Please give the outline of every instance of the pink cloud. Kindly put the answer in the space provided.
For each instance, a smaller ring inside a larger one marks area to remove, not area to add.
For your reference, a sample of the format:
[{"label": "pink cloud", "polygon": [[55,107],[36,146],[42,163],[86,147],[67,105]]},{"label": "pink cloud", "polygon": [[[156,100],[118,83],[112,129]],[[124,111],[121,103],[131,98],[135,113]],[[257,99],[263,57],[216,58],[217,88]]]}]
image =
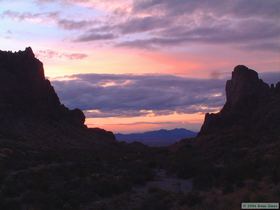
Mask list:
[{"label": "pink cloud", "polygon": [[89,56],[88,55],[83,53],[62,53],[60,52],[47,49],[48,50],[39,50],[36,54],[38,57],[43,58],[50,58],[48,59],[57,58],[65,58],[71,60],[80,60],[85,58]]}]

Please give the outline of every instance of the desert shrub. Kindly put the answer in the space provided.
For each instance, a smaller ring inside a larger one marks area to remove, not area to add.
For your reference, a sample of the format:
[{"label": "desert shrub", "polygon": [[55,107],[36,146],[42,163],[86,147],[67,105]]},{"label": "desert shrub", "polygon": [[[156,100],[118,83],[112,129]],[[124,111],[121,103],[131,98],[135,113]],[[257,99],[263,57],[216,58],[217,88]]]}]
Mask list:
[{"label": "desert shrub", "polygon": [[168,210],[172,208],[173,203],[174,199],[168,192],[158,189],[152,189],[154,190],[150,190],[149,194],[147,195],[141,205],[141,208],[139,209],[152,210],[158,210],[156,209],[164,210]]},{"label": "desert shrub", "polygon": [[149,187],[148,190],[149,193],[157,193],[162,191],[162,190],[156,187]]},{"label": "desert shrub", "polygon": [[193,207],[197,205],[202,203],[203,199],[201,195],[197,192],[192,192],[188,193],[185,197],[184,195],[183,201],[181,201],[181,204],[185,204],[191,207]]},{"label": "desert shrub", "polygon": [[212,188],[213,186],[213,181],[211,176],[208,176],[204,174],[203,174],[196,176],[193,180],[193,185],[196,190],[208,190]]},{"label": "desert shrub", "polygon": [[210,165],[202,165],[200,169],[199,168],[199,173],[198,175],[194,177],[193,182],[194,188],[200,190],[209,190],[215,186],[216,186],[220,185],[220,181],[221,173],[219,168],[214,167]]},{"label": "desert shrub", "polygon": [[276,197],[280,197],[280,184],[279,183],[274,187],[273,191],[273,193]]},{"label": "desert shrub", "polygon": [[223,194],[233,193],[232,192],[234,191],[234,187],[232,183],[225,183],[224,187],[223,188]]},{"label": "desert shrub", "polygon": [[250,202],[251,200],[251,194],[248,192],[244,194],[241,200],[243,201],[241,202]]},{"label": "desert shrub", "polygon": [[274,184],[278,184],[280,181],[280,167],[278,166],[274,166],[274,169],[273,167],[272,172],[271,179]]},{"label": "desert shrub", "polygon": [[109,176],[98,180],[93,181],[92,186],[92,190],[97,194],[102,197],[106,197],[129,190],[130,189],[130,185],[127,183],[126,183],[125,179],[115,177],[111,177]]},{"label": "desert shrub", "polygon": [[235,184],[240,183],[247,179],[256,179],[257,177],[257,173],[256,169],[257,167],[255,162],[247,161],[240,161],[227,165],[223,171],[224,181],[227,182]]},{"label": "desert shrub", "polygon": [[7,210],[5,209],[10,210],[16,210],[20,209],[20,201],[18,199],[14,199],[8,198],[0,197],[0,209]]},{"label": "desert shrub", "polygon": [[239,188],[241,188],[245,186],[245,184],[243,180],[237,180],[236,182],[236,186]]},{"label": "desert shrub", "polygon": [[255,196],[255,200],[258,201],[263,202],[267,202],[268,200],[268,195],[264,194],[265,193],[258,192]]},{"label": "desert shrub", "polygon": [[130,165],[125,176],[127,177],[127,180],[125,180],[134,184],[144,184],[146,181],[151,180],[153,179],[154,175],[154,173],[152,169],[147,166],[143,165],[139,165],[135,164],[136,165]]}]

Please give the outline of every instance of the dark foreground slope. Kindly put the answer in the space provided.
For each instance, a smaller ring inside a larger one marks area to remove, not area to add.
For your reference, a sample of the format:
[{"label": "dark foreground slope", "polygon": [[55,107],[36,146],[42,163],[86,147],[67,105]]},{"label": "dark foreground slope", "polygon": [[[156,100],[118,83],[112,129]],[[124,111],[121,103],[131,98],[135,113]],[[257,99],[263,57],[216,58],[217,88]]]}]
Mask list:
[{"label": "dark foreground slope", "polygon": [[[220,113],[206,115],[204,123],[198,137],[181,141],[168,148],[149,148],[139,143],[128,144],[116,142],[113,133],[98,129],[88,129],[84,124],[84,114],[79,110],[70,110],[61,104],[49,81],[45,79],[42,63],[35,58],[31,48],[16,53],[0,51],[0,209],[7,210],[121,210],[167,210],[212,209],[218,210],[231,209],[240,209],[240,202],[279,202],[280,194],[280,100],[280,83],[270,87],[259,79],[257,73],[244,66],[237,66],[226,86],[227,101]],[[187,183],[188,187],[193,186],[191,192],[187,192],[183,183]],[[148,181],[150,185],[156,183],[156,187],[144,187]],[[160,186],[174,184],[175,186]]]},{"label": "dark foreground slope", "polygon": [[172,146],[169,158],[168,168],[182,178],[193,178],[194,190],[192,195],[195,200],[191,208],[188,204],[185,209],[191,209],[195,207],[203,209],[239,209],[241,202],[279,202],[280,196],[280,82],[270,86],[258,78],[257,72],[241,65],[236,67],[232,73],[232,78],[226,84],[226,103],[220,112],[215,114],[206,114],[204,123],[198,137],[191,142],[188,140],[184,140],[179,143]]},{"label": "dark foreground slope", "polygon": [[36,209],[40,210],[73,209],[83,209],[89,203],[94,203],[117,194],[130,190],[133,185],[143,183],[153,177],[148,163],[153,159],[150,155],[149,150],[144,146],[127,145],[116,142],[113,133],[100,129],[89,129],[84,124],[85,117],[81,110],[70,110],[60,103],[59,99],[50,83],[45,77],[42,63],[34,55],[31,48],[16,53],[0,51],[0,176],[0,209],[7,210],[13,209],[18,210]]}]

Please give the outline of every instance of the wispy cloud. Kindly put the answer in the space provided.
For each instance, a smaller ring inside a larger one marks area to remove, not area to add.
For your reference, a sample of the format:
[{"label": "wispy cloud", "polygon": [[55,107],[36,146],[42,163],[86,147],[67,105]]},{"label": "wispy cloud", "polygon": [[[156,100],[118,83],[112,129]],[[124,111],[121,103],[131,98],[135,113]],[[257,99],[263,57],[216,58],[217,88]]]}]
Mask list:
[{"label": "wispy cloud", "polygon": [[51,23],[58,26],[60,28],[67,30],[85,30],[97,24],[97,21],[93,20],[83,20],[85,19],[80,20],[63,18],[61,14],[62,13],[57,11],[55,12],[42,12],[38,13],[26,12],[20,12],[9,10],[5,10],[0,16],[0,17],[5,18],[9,18],[18,21],[27,21],[37,23]]},{"label": "wispy cloud", "polygon": [[64,58],[72,60],[80,60],[85,58],[89,56],[88,55],[83,53],[68,53],[60,52],[48,49],[46,50],[38,50],[40,51],[36,52],[36,56],[38,56],[40,58],[47,58],[51,59],[60,58]]},{"label": "wispy cloud", "polygon": [[64,29],[69,30],[73,30],[84,29],[90,27],[95,24],[95,21],[81,20],[76,20],[62,19],[58,19],[57,22],[58,26]]},{"label": "wispy cloud", "polygon": [[117,35],[116,35],[112,33],[99,33],[93,32],[89,32],[80,36],[76,39],[74,40],[77,42],[86,42],[90,41],[107,40],[111,40],[117,38]]},{"label": "wispy cloud", "polygon": [[39,22],[48,21],[52,21],[58,18],[59,16],[59,12],[46,12],[38,13],[24,12],[20,12],[9,10],[5,10],[0,16],[3,18],[10,18],[19,21],[26,21]]}]

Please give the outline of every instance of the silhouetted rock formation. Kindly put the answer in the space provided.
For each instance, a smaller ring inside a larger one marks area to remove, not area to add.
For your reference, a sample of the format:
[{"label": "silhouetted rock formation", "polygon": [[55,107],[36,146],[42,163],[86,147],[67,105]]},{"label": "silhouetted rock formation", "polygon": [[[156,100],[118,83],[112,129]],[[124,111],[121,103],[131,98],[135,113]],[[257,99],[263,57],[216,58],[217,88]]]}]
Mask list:
[{"label": "silhouetted rock formation", "polygon": [[268,129],[266,132],[280,126],[280,82],[277,83],[276,86],[272,85],[271,87],[260,79],[256,71],[252,70],[247,67],[242,65],[237,65],[232,73],[232,79],[227,81],[226,86],[226,103],[220,112],[216,114],[206,114],[204,123],[202,127],[199,135],[213,134],[221,132],[226,132],[230,129],[247,130],[247,133],[249,130]]},{"label": "silhouetted rock formation", "polygon": [[[87,128],[84,124],[85,117],[81,110],[70,110],[61,104],[58,97],[50,83],[45,77],[42,63],[35,57],[30,47],[25,50],[14,53],[0,51],[0,188],[0,209],[27,209],[50,210],[73,209],[81,210],[88,209],[98,209],[102,202],[108,203],[108,199],[113,199],[116,194],[128,193],[136,184],[140,185],[152,179],[154,173],[150,163],[154,158],[150,150],[143,145],[129,145],[116,142],[113,133],[99,128]],[[115,209],[112,203],[107,209]],[[131,199],[123,199],[126,201]]]},{"label": "silhouetted rock formation", "polygon": [[108,139],[114,139],[113,134],[102,130],[95,132],[88,130],[84,124],[85,120],[85,117],[82,111],[78,109],[70,110],[60,103],[59,99],[53,87],[51,86],[50,81],[45,78],[43,65],[34,55],[33,50],[29,47],[24,50],[26,51],[10,52],[0,51],[0,105],[1,109],[0,114],[0,134],[4,135],[15,136],[23,138],[29,138],[33,135],[40,136],[47,136],[55,131],[50,132],[50,129],[63,128],[61,129],[67,129],[66,135],[71,135],[71,129],[86,130],[90,133],[102,138],[103,133]]},{"label": "silhouetted rock formation", "polygon": [[[183,140],[169,149],[174,153],[171,159],[173,167],[172,172],[177,174],[181,177],[188,178],[192,177],[194,189],[210,193],[204,198],[206,200],[213,196],[213,203],[217,200],[226,203],[219,209],[225,209],[228,205],[228,195],[231,195],[235,203],[233,209],[238,209],[244,197],[243,192],[248,192],[248,198],[255,198],[251,183],[258,187],[258,196],[273,200],[275,195],[273,192],[279,187],[280,177],[280,83],[270,86],[259,79],[257,72],[241,65],[234,68],[231,80],[227,81],[226,86],[226,103],[220,112],[215,114],[206,114],[204,123],[198,137],[192,140]],[[208,203],[202,208],[208,208]],[[217,190],[221,192],[216,194]]]},{"label": "silhouetted rock formation", "polygon": [[83,127],[85,119],[84,115],[81,110],[76,109],[71,111],[61,104],[58,97],[50,83],[44,76],[43,64],[37,59],[35,57],[31,48],[26,48],[26,51],[19,51],[18,53],[4,52],[0,51],[0,96],[1,94],[0,103],[3,112],[0,113],[2,117],[27,117],[46,118],[52,120],[68,120],[66,121]]}]

